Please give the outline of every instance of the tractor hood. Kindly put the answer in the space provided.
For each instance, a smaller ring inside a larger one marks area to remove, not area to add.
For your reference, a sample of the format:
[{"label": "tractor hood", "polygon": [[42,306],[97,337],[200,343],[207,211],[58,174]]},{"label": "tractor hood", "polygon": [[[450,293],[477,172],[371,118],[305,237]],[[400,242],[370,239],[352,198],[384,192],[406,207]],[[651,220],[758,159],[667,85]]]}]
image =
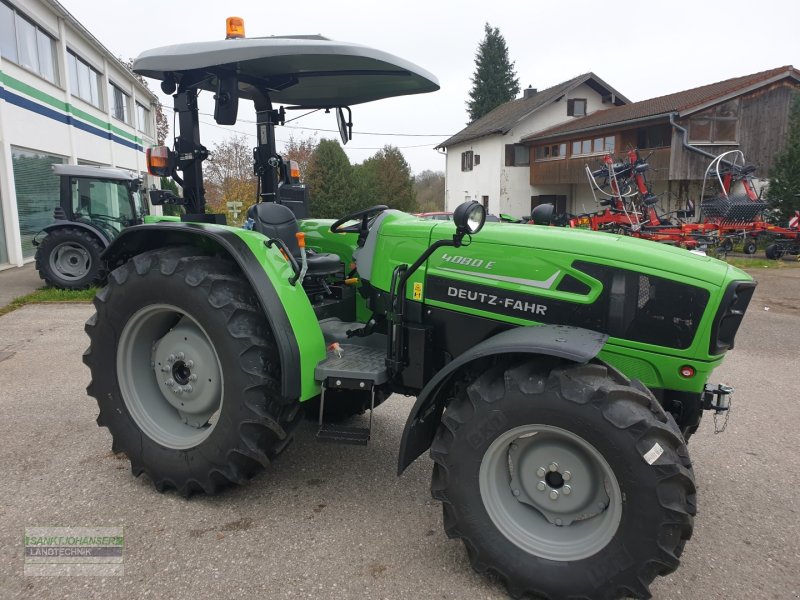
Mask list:
[{"label": "tractor hood", "polygon": [[[624,263],[647,270],[656,270],[693,278],[717,286],[721,285],[735,273],[736,279],[751,280],[749,275],[714,258],[693,253],[684,249],[646,240],[601,232],[545,226],[487,223],[482,231],[473,237],[473,244],[482,245],[520,247],[520,253],[540,250],[548,254],[554,252],[567,254],[579,258],[589,260],[611,261],[622,267]],[[452,235],[455,226],[447,222],[439,222],[432,233],[432,239],[438,239]]]},{"label": "tractor hood", "polygon": [[133,71],[144,76],[160,80],[189,73],[209,75],[199,86],[203,89],[215,91],[217,76],[229,73],[238,73],[240,97],[254,99],[259,89],[268,91],[272,102],[310,108],[348,106],[389,97],[437,91],[439,87],[436,77],[419,66],[388,53],[361,45],[335,41],[319,36],[290,36],[223,40],[172,45],[146,51],[134,60]]}]

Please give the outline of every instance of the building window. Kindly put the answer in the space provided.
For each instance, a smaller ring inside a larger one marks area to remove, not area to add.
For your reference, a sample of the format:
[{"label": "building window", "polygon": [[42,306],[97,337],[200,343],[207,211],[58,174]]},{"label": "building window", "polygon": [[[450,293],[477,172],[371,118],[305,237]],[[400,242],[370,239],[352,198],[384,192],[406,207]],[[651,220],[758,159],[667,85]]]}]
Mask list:
[{"label": "building window", "polygon": [[483,195],[482,198],[482,204],[488,214],[489,208],[489,196],[487,195]]},{"label": "building window", "polygon": [[100,91],[102,87],[102,78],[99,72],[93,68],[71,51],[68,51],[67,58],[70,80],[71,94],[100,109],[103,109],[102,99]]},{"label": "building window", "polygon": [[461,172],[467,171],[471,171],[473,168],[473,151],[466,151],[461,154]]},{"label": "building window", "polygon": [[605,136],[590,139],[573,141],[571,144],[571,156],[601,154],[613,154],[615,149],[615,136]]},{"label": "building window", "polygon": [[531,147],[519,144],[505,144],[505,166],[528,166],[530,163],[530,148]]},{"label": "building window", "polygon": [[690,142],[699,143],[709,143],[713,144],[738,143],[739,100],[735,99],[698,113],[689,119],[689,134]]},{"label": "building window", "polygon": [[569,99],[567,102],[567,112],[568,116],[585,116],[587,113],[587,99],[575,98],[577,99]]},{"label": "building window", "polygon": [[0,3],[0,53],[3,59],[11,61],[39,75],[54,84],[59,83],[56,61],[56,47],[54,39],[21,14],[4,3]]},{"label": "building window", "polygon": [[480,165],[480,155],[475,154],[473,158],[474,158],[474,166],[476,166]]},{"label": "building window", "polygon": [[666,147],[670,146],[671,142],[671,135],[672,131],[670,125],[658,125],[650,127],[637,129],[637,148],[642,149],[648,149]]},{"label": "building window", "polygon": [[130,96],[113,83],[109,83],[109,99],[112,116],[119,120],[129,124],[129,106]]},{"label": "building window", "polygon": [[561,143],[557,144],[553,144],[544,146],[539,146],[535,148],[535,161],[537,162],[558,159],[562,159],[566,157],[567,147],[567,143]]},{"label": "building window", "polygon": [[137,102],[136,107],[137,128],[145,134],[152,137],[152,129],[150,115],[150,110],[146,108],[141,104]]},{"label": "building window", "polygon": [[32,243],[34,236],[53,221],[53,209],[59,205],[59,179],[52,171],[52,164],[62,164],[65,160],[60,157],[38,152],[12,148],[12,161],[23,256],[29,258],[34,256],[35,248]]}]

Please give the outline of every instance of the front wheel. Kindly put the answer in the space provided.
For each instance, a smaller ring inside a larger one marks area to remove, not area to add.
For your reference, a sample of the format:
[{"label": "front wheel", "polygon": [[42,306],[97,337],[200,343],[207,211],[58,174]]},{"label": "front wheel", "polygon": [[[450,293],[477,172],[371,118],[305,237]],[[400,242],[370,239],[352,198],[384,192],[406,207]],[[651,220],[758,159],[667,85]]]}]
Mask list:
[{"label": "front wheel", "polygon": [[431,493],[443,503],[446,534],[463,539],[473,567],[480,573],[495,572],[506,584],[511,596],[616,598],[626,596],[649,597],[648,586],[656,576],[672,572],[692,531],[696,489],[685,443],[672,420],[643,386],[629,382],[620,374],[601,364],[557,367],[548,373],[534,360],[512,365],[497,365],[468,385],[456,388],[430,452],[435,463]]},{"label": "front wheel", "polygon": [[280,393],[281,366],[273,334],[247,281],[230,261],[196,255],[191,247],[144,252],[111,273],[109,284],[95,297],[96,314],[85,324],[91,343],[83,358],[93,376],[87,392],[96,398],[99,408],[98,425],[108,427],[113,439],[112,450],[127,454],[134,475],[147,474],[159,491],[172,487],[187,496],[195,492],[213,493],[233,483],[243,483],[255,475],[288,445],[301,415],[299,401],[283,398]]},{"label": "front wheel", "polygon": [[743,247],[743,253],[750,255],[754,255],[757,251],[757,245],[756,241],[752,240],[745,240]]}]

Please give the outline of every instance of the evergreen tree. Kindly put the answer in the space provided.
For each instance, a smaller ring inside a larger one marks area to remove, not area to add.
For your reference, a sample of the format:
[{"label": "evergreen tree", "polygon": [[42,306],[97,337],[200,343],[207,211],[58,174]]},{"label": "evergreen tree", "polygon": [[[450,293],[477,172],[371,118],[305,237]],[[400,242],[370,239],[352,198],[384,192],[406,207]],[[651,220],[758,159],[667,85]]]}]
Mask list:
[{"label": "evergreen tree", "polygon": [[354,168],[354,175],[360,201],[362,207],[381,204],[407,212],[413,212],[417,209],[416,196],[413,185],[414,181],[408,164],[399,149],[391,145],[387,145],[373,156]]},{"label": "evergreen tree", "polygon": [[319,142],[310,159],[305,181],[308,186],[311,201],[310,210],[312,216],[316,218],[338,218],[359,208],[359,196],[354,188],[353,169],[344,151],[337,141],[324,139]]},{"label": "evergreen tree", "polygon": [[781,216],[785,221],[794,216],[794,212],[800,209],[800,93],[796,93],[793,98],[790,110],[786,144],[777,157],[770,173],[770,182],[767,195],[771,206],[780,211]]},{"label": "evergreen tree", "polygon": [[475,71],[471,79],[473,86],[469,94],[469,99],[467,103],[470,123],[485,115],[498,106],[515,98],[520,90],[519,81],[514,68],[514,62],[509,61],[508,50],[504,37],[500,33],[498,28],[493,28],[486,22],[485,27],[485,38],[480,42],[475,60]]}]

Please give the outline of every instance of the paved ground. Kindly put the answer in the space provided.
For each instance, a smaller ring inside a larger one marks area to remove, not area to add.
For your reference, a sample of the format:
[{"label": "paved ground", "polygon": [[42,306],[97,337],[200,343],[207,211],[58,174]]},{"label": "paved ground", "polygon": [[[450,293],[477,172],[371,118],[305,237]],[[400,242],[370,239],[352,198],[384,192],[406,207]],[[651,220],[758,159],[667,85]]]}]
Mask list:
[{"label": "paved ground", "polygon": [[[504,590],[472,573],[460,542],[450,541],[442,533],[440,508],[429,496],[430,459],[422,457],[399,480],[395,475],[397,446],[411,399],[395,398],[376,412],[374,440],[369,449],[316,445],[310,425],[302,429],[296,442],[272,468],[249,485],[214,498],[182,499],[173,493],[157,494],[146,481],[131,478],[127,463],[112,456],[108,432],[95,426],[96,404],[84,394],[89,374],[80,360],[87,341],[82,328],[90,306],[28,306],[0,318],[0,405],[5,433],[0,438],[0,597],[5,598],[169,597],[179,599],[242,597],[287,598],[504,598]],[[652,586],[656,598],[750,599],[757,598],[800,598],[800,448],[797,442],[800,411],[795,384],[800,313],[773,301],[783,298],[773,276],[765,274],[733,351],[714,378],[736,385],[735,409],[726,433],[714,436],[710,417],[690,444],[699,484],[699,510],[694,537],[684,553],[682,568]],[[39,525],[125,525],[125,577],[67,579],[22,577],[22,528]]]},{"label": "paved ground", "polygon": [[40,279],[33,263],[31,263],[19,268],[13,267],[0,271],[0,307],[6,306],[15,298],[25,295],[34,291],[44,285],[43,281]]}]

